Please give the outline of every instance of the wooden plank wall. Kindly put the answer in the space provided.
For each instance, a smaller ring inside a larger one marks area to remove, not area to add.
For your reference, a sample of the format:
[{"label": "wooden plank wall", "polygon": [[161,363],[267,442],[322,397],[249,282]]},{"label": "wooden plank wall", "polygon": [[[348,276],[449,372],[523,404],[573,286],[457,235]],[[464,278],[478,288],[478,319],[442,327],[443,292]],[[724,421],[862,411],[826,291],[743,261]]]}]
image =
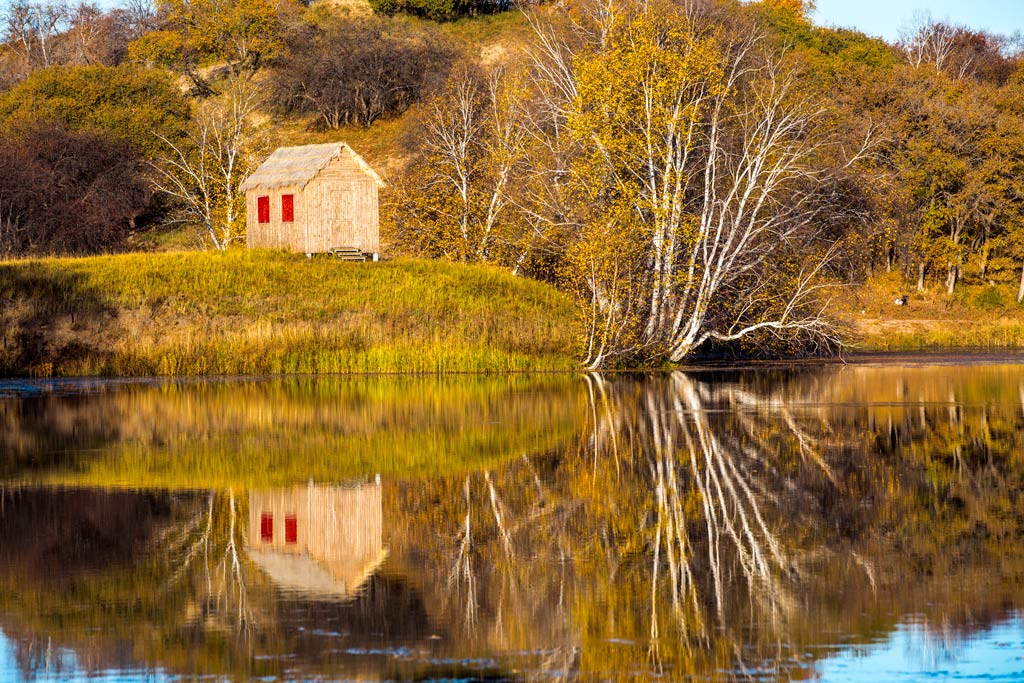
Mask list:
[{"label": "wooden plank wall", "polygon": [[[303,220],[307,213],[304,203],[304,193],[294,185],[270,189],[254,189],[246,192],[246,226],[247,234],[246,243],[249,248],[277,248],[301,251],[302,243],[301,237]],[[281,220],[281,197],[285,194],[294,194],[294,222],[284,224]],[[262,225],[258,221],[257,200],[259,196],[268,196],[270,200],[270,222]]]},{"label": "wooden plank wall", "polygon": [[328,164],[307,186],[305,192],[309,208],[309,232],[306,252],[323,252],[335,247],[355,247],[366,253],[379,253],[379,223],[377,186],[346,153]]},{"label": "wooden plank wall", "polygon": [[[293,187],[251,190],[247,192],[247,245],[252,248],[283,248],[302,253],[324,253],[335,247],[355,247],[366,253],[379,253],[379,210],[377,186],[347,154],[343,154],[326,166],[303,190]],[[288,224],[281,223],[281,194],[295,194],[295,222]],[[257,218],[257,198],[263,195],[270,196],[271,220],[268,224],[259,224]]]}]

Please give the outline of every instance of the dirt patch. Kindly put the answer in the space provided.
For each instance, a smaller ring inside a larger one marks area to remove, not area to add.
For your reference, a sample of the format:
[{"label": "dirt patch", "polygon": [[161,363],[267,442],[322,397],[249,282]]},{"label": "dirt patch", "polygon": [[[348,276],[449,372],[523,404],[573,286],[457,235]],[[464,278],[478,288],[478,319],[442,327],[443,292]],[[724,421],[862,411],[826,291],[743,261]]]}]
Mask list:
[{"label": "dirt patch", "polygon": [[510,51],[506,46],[500,43],[485,45],[480,51],[480,61],[485,66],[493,66],[506,60]]},{"label": "dirt patch", "polygon": [[370,16],[374,13],[368,1],[366,0],[319,0],[316,4],[320,7],[327,8],[332,12],[340,16],[355,17],[365,17]]}]

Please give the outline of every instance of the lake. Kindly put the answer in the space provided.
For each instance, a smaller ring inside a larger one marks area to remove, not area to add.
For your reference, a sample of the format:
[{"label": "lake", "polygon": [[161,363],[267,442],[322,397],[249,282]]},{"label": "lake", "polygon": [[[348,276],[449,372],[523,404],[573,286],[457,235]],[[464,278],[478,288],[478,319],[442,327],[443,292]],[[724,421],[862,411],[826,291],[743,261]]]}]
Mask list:
[{"label": "lake", "polygon": [[649,375],[288,378],[199,381],[0,381],[0,681],[621,680],[1021,681],[1024,673],[1024,366],[1005,358],[945,362],[941,359],[709,369]]}]

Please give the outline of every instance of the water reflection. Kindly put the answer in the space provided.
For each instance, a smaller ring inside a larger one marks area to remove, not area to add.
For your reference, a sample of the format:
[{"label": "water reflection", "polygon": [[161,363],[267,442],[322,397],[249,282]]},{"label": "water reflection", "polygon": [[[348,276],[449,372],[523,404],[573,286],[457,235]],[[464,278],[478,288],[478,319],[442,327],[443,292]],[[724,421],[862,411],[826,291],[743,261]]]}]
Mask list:
[{"label": "water reflection", "polygon": [[250,558],[280,588],[306,597],[345,600],[355,594],[382,563],[387,554],[382,545],[382,509],[380,483],[351,487],[308,484],[284,489],[253,491],[249,492],[249,519],[248,552]]},{"label": "water reflection", "polygon": [[1024,621],[1019,614],[1007,620],[999,622],[967,638],[949,638],[913,621],[901,624],[883,640],[872,644],[841,651],[821,662],[817,667],[822,678],[837,683],[849,683],[866,680],[880,672],[885,672],[887,681],[894,683],[940,678],[947,680],[982,680],[992,683],[1012,683],[1024,679],[1024,661],[1016,655],[1024,646]]},{"label": "water reflection", "polygon": [[[83,386],[87,391],[77,394],[65,383],[0,402],[0,476],[10,481],[44,483],[161,488],[235,488],[287,486],[308,481],[329,482],[376,475],[420,476],[498,462],[515,454],[557,446],[573,436],[583,404],[574,377],[550,376],[448,378],[387,377],[367,378],[293,378],[273,380]],[[4,382],[0,381],[0,398],[5,394]]]},{"label": "water reflection", "polygon": [[[188,478],[197,440],[155,423],[151,433],[184,445],[137,456],[119,446],[96,455],[94,436],[61,442],[77,465],[38,459],[28,467],[57,489],[25,484],[24,466],[13,464],[0,515],[0,623],[22,672],[110,670],[281,679],[384,677],[392,680],[454,678],[744,679],[913,680],[944,670],[1020,673],[1019,612],[1024,602],[1024,410],[1022,366],[970,367],[864,367],[600,377],[536,386],[502,387],[484,408],[475,405],[489,390],[456,393],[454,407],[435,405],[441,394],[389,399],[360,403],[359,423],[390,431],[398,413],[411,416],[417,438],[431,433],[430,453],[469,453],[464,465],[356,478],[325,476],[318,463],[338,463],[334,451],[319,455],[305,474],[306,453],[284,446],[294,422],[244,432],[250,445],[267,435],[260,455],[224,465],[216,487],[131,490],[79,488],[84,477],[119,465],[141,485]],[[461,409],[499,417],[486,436],[477,424],[434,430],[415,416],[444,416],[448,425]],[[326,426],[355,424],[298,392],[283,405],[293,414],[322,415]],[[345,455],[359,451],[349,442],[384,443],[369,427],[326,441]],[[156,423],[169,406],[196,405],[174,390],[166,401],[142,395]],[[988,628],[1018,628],[1006,647],[981,646]],[[285,484],[255,472],[269,461],[295,477]],[[45,412],[7,405],[4,410],[46,424]],[[75,656],[45,659],[43,643]],[[186,469],[170,474],[176,452],[185,455]],[[532,435],[524,441],[508,425],[526,425]],[[921,660],[940,645],[945,657]],[[167,423],[196,425],[171,413]]]}]

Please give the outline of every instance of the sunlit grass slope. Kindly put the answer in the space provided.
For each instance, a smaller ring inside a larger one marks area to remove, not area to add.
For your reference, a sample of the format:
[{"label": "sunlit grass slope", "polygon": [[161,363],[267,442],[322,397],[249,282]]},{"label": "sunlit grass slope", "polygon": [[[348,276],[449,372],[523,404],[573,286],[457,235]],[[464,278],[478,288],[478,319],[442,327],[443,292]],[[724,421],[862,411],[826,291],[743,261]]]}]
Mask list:
[{"label": "sunlit grass slope", "polygon": [[570,302],[553,288],[494,269],[417,260],[370,263],[343,263],[325,257],[312,259],[278,252],[237,250],[225,253],[191,252],[0,262],[0,372],[7,375],[200,375],[290,373],[401,372],[440,373],[564,370],[573,368]]}]

